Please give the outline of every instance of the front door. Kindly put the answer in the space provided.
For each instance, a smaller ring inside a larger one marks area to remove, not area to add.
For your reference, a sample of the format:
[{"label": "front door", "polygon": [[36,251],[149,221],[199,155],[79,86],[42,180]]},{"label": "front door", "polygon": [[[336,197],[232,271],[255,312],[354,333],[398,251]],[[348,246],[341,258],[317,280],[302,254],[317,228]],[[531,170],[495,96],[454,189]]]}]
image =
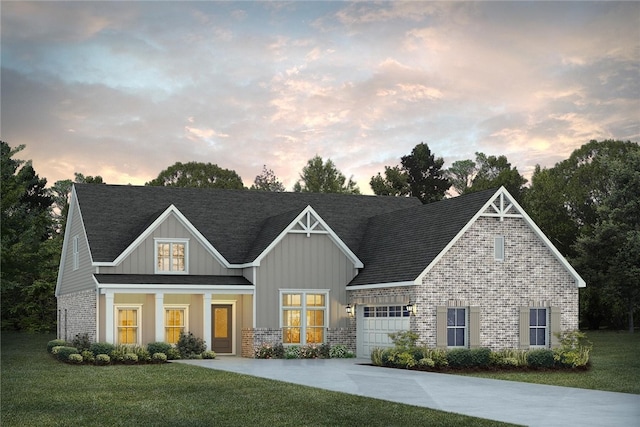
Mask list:
[{"label": "front door", "polygon": [[224,304],[222,305],[212,305],[212,350],[218,353],[233,353],[232,342],[232,304]]}]

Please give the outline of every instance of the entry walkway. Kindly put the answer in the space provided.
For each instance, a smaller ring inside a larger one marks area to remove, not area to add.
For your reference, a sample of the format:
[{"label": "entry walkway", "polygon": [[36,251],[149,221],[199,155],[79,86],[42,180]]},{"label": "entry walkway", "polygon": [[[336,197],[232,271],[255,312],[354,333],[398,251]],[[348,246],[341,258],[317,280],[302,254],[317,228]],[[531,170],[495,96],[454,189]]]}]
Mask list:
[{"label": "entry walkway", "polygon": [[368,397],[511,423],[532,426],[640,426],[640,395],[599,391],[461,376],[368,366],[369,359],[313,359],[293,360],[273,359],[269,360],[219,356],[213,360],[186,360],[178,362],[209,368],[238,373]]}]

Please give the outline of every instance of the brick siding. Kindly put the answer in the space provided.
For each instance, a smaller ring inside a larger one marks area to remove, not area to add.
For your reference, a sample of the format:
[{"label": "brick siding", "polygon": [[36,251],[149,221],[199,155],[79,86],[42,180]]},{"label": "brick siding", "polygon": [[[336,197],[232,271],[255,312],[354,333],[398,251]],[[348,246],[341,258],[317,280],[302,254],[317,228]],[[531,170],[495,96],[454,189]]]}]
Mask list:
[{"label": "brick siding", "polygon": [[96,291],[93,289],[57,296],[57,306],[58,310],[57,315],[58,322],[57,335],[58,339],[73,340],[78,335],[87,334],[92,342],[96,342]]}]

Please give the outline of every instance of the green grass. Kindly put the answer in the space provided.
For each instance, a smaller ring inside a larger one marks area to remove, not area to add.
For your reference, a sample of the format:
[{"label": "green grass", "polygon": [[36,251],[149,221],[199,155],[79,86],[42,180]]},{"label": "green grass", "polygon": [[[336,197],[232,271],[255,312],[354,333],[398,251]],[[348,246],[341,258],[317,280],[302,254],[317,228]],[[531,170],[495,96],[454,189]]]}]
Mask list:
[{"label": "green grass", "polygon": [[537,372],[472,373],[467,375],[488,378],[572,387],[608,391],[640,394],[640,333],[629,334],[625,331],[586,331],[589,340],[593,342],[593,348],[591,356],[591,367],[589,371],[566,372],[555,372],[551,371]]},{"label": "green grass", "polygon": [[126,366],[75,366],[57,362],[46,351],[46,344],[53,336],[2,333],[0,423],[3,427],[18,426],[109,426],[113,425],[170,426],[342,426],[364,425],[371,426],[403,426],[418,425],[441,426],[494,426],[506,424],[471,417],[264,379],[181,364]]}]

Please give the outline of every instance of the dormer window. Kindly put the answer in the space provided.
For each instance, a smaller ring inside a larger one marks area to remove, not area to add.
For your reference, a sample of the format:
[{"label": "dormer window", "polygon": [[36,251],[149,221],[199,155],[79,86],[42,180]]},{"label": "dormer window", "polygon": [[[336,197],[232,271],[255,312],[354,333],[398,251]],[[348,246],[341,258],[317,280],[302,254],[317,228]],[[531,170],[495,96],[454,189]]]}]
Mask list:
[{"label": "dormer window", "polygon": [[183,240],[165,239],[163,240],[156,240],[155,251],[155,270],[156,274],[184,274],[188,273],[188,240]]}]

